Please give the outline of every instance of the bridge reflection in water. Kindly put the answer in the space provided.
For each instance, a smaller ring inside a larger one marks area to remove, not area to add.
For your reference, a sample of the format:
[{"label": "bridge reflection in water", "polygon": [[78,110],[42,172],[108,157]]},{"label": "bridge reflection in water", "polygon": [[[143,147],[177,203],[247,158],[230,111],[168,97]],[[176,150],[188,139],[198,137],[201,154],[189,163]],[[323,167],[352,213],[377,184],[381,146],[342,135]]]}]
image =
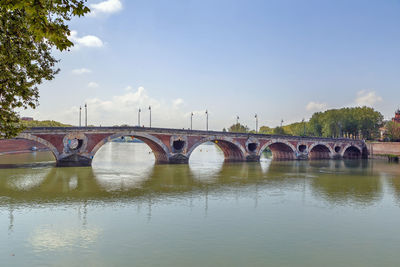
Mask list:
[{"label": "bridge reflection in water", "polygon": [[383,162],[351,160],[333,161],[272,161],[268,159],[262,159],[260,163],[232,163],[214,162],[211,168],[204,168],[203,164],[175,165],[137,165],[132,168],[121,169],[112,165],[77,168],[32,168],[0,169],[0,206],[7,205],[11,203],[49,204],[62,202],[99,201],[105,202],[124,201],[140,201],[151,198],[153,202],[166,197],[183,197],[189,194],[223,193],[237,190],[250,196],[255,193],[256,188],[266,187],[270,190],[282,191],[286,189],[303,190],[308,190],[316,197],[321,198],[333,204],[347,203],[351,202],[356,204],[371,205],[382,197],[382,179],[386,178],[397,198],[400,194],[400,182],[393,178],[400,174],[397,166],[389,165]]},{"label": "bridge reflection in water", "polygon": [[[240,163],[224,163],[224,154],[213,145],[203,145],[194,152],[188,165],[157,165],[150,149],[143,144],[130,144],[108,143],[100,150],[93,162],[93,167],[57,168],[41,153],[26,155],[28,161],[42,161],[40,167],[6,168],[0,170],[0,238],[0,257],[6,260],[5,265],[29,265],[33,262],[43,265],[87,265],[106,266],[135,264],[141,266],[155,265],[170,266],[206,266],[211,262],[223,262],[230,266],[241,265],[269,265],[273,266],[294,265],[309,266],[309,258],[319,266],[337,264],[337,259],[359,263],[354,265],[367,266],[378,255],[392,263],[399,263],[396,254],[399,232],[398,208],[400,204],[400,171],[397,164],[375,161],[351,160],[278,161],[262,158],[260,162]],[[0,164],[22,162],[22,155],[0,159]],[[382,264],[390,267],[399,264]]]}]

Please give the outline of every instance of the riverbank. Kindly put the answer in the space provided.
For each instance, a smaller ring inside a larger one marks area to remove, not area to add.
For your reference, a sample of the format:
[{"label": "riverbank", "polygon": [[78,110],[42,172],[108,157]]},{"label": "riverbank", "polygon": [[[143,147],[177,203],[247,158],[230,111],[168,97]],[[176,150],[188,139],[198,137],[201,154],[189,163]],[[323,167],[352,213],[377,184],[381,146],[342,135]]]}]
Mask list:
[{"label": "riverbank", "polygon": [[32,147],[36,147],[37,151],[47,151],[48,149],[47,147],[39,143],[30,140],[20,139],[9,139],[5,140],[0,140],[0,155],[13,154],[25,153],[29,153],[32,152]]},{"label": "riverbank", "polygon": [[367,143],[367,147],[369,154],[369,158],[376,159],[387,159],[390,161],[398,161],[400,156],[400,142],[369,142]]}]

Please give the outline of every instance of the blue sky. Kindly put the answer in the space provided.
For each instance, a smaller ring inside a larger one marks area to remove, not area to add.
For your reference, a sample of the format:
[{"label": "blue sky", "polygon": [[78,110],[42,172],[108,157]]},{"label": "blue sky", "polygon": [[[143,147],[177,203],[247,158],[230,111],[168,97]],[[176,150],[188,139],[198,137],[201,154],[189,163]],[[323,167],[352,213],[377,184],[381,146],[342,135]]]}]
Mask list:
[{"label": "blue sky", "polygon": [[117,0],[94,0],[88,2],[93,12],[84,18],[77,18],[70,22],[71,38],[76,46],[68,52],[55,52],[62,72],[55,79],[40,86],[40,106],[35,110],[24,110],[20,115],[33,116],[38,119],[53,119],[77,125],[79,106],[87,102],[89,107],[89,124],[101,125],[137,124],[137,111],[139,107],[143,109],[141,124],[148,125],[148,106],[152,105],[153,115],[152,126],[186,128],[190,126],[190,112],[196,113],[193,118],[194,128],[205,129],[205,108],[210,112],[210,129],[220,130],[233,124],[237,115],[242,123],[254,128],[254,113],[259,115],[259,125],[277,126],[283,118],[284,124],[311,118],[312,112],[346,106],[365,105],[372,106],[384,114],[389,119],[400,104],[399,80],[400,73],[400,0],[266,0],[262,1],[186,0],[155,1]]}]

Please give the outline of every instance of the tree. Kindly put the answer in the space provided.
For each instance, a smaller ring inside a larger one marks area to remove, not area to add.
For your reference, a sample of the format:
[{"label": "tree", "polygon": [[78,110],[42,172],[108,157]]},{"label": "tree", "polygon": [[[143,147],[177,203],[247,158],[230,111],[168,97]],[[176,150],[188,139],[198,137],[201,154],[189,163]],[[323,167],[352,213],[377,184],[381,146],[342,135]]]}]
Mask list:
[{"label": "tree", "polygon": [[21,121],[21,123],[24,127],[28,128],[33,127],[71,127],[71,125],[65,124],[56,121],[48,120],[42,121],[38,121],[32,120],[34,121]]},{"label": "tree", "polygon": [[236,132],[245,133],[249,131],[249,128],[246,126],[239,124],[241,123],[238,123],[234,124],[228,128],[228,131],[231,132]]},{"label": "tree", "polygon": [[298,122],[283,126],[282,126],[284,133],[288,135],[301,136],[305,135],[306,129],[306,122]]},{"label": "tree", "polygon": [[264,134],[271,134],[273,133],[273,129],[267,126],[261,126],[259,130],[259,133]]},{"label": "tree", "polygon": [[24,128],[19,122],[19,116],[15,109],[20,108],[37,108],[39,95],[38,86],[45,80],[52,80],[59,71],[55,66],[58,61],[50,54],[53,48],[63,51],[74,45],[68,38],[70,31],[66,23],[74,16],[82,16],[90,11],[85,5],[86,0],[0,0],[0,137],[9,138],[17,135]]},{"label": "tree", "polygon": [[277,126],[279,127],[275,127],[273,131],[273,134],[278,135],[286,135],[285,131],[283,127]]},{"label": "tree", "polygon": [[400,123],[396,123],[396,122],[391,121],[386,124],[386,135],[389,139],[391,141],[400,141]]},{"label": "tree", "polygon": [[313,136],[322,136],[322,127],[323,119],[322,121],[323,114],[320,112],[318,112],[313,114],[309,122],[308,123],[308,132]]},{"label": "tree", "polygon": [[307,125],[308,131],[309,134],[314,136],[333,137],[360,137],[366,139],[373,139],[379,136],[379,127],[382,125],[383,117],[381,113],[369,107],[355,107],[349,108],[333,109],[323,112],[314,113]]}]

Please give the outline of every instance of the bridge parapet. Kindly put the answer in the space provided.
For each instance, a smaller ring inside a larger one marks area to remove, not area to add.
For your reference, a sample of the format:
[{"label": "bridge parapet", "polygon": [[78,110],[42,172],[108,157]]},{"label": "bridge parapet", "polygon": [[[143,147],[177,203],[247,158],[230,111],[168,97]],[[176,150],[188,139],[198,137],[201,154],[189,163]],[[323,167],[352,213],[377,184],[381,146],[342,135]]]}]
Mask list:
[{"label": "bridge parapet", "polygon": [[207,142],[213,142],[222,149],[226,161],[259,161],[262,153],[268,148],[272,153],[274,159],[287,160],[314,159],[343,158],[355,158],[368,157],[365,142],[361,140],[290,136],[269,135],[259,134],[206,131],[157,128],[132,127],[39,127],[30,129],[20,134],[19,138],[29,139],[43,144],[51,150],[57,161],[57,166],[90,166],[97,151],[106,143],[116,138],[131,136],[143,141],[152,149],[157,163],[188,163],[191,154],[198,146]]}]

